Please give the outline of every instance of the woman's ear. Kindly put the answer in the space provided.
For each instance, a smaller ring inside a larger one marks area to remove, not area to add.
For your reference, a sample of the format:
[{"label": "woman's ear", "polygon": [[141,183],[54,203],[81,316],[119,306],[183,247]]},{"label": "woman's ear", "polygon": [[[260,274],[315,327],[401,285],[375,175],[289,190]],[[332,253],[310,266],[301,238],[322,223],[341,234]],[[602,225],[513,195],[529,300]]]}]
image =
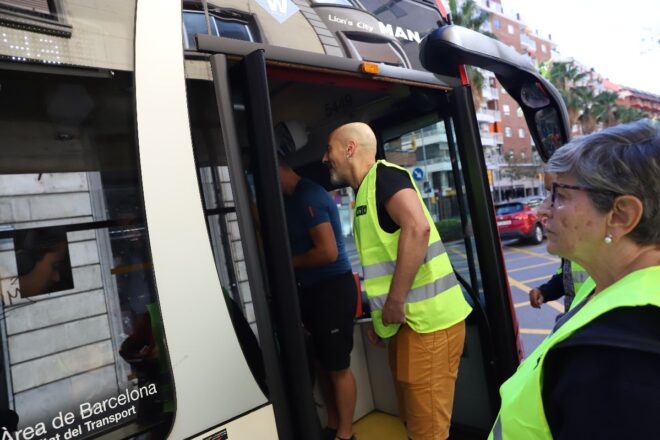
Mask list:
[{"label": "woman's ear", "polygon": [[616,198],[613,205],[608,222],[608,229],[615,237],[620,238],[631,232],[639,223],[642,217],[644,209],[641,200],[634,196],[630,195],[624,195]]}]

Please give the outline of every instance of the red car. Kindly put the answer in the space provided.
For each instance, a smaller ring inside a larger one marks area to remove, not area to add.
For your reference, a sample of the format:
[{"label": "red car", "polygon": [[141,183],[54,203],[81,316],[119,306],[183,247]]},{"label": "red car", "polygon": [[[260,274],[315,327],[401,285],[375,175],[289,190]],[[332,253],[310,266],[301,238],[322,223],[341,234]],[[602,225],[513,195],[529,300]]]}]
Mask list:
[{"label": "red car", "polygon": [[522,239],[530,242],[534,244],[538,244],[542,242],[544,237],[544,229],[541,220],[537,215],[537,209],[545,198],[538,196],[532,196],[524,198],[515,199],[505,202],[499,203],[495,205],[497,225],[501,240],[514,239]]}]

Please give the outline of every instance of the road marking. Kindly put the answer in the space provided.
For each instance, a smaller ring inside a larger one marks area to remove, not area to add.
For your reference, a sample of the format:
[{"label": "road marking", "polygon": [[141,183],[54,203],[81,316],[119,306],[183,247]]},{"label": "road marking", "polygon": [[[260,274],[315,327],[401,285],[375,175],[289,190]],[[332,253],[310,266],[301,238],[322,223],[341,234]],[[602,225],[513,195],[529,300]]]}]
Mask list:
[{"label": "road marking", "polygon": [[565,312],[565,307],[561,304],[556,301],[552,301],[545,303],[550,306],[556,310],[562,313]]},{"label": "road marking", "polygon": [[509,276],[508,278],[509,282],[510,285],[518,288],[522,290],[526,293],[530,291],[531,287]]},{"label": "road marking", "polygon": [[[522,290],[526,293],[532,289],[528,285],[513,278],[509,276],[508,279],[510,285],[518,288]],[[545,303],[549,306],[560,312],[564,313],[564,306],[556,301],[552,301]],[[529,304],[529,302],[514,303],[514,308],[522,307]]]},{"label": "road marking", "polygon": [[506,263],[508,263],[512,261],[516,261],[520,260],[529,259],[529,256],[527,255],[523,255],[518,257],[512,258],[508,258],[506,259]]},{"label": "road marking", "polygon": [[531,251],[525,249],[519,248],[508,247],[507,249],[509,249],[514,253],[519,252],[517,253],[522,253],[530,255],[541,258],[548,259],[552,261],[558,262],[562,261],[559,258],[545,254],[543,254]]},{"label": "road marking", "polygon": [[551,264],[555,264],[555,262],[553,261],[548,261],[550,262],[536,264],[536,265],[527,266],[509,270],[506,272],[511,273],[524,270],[536,268],[549,265]]},{"label": "road marking", "polygon": [[524,280],[521,282],[526,283],[530,283],[542,280],[548,279],[553,275],[546,275],[542,276],[530,279]]},{"label": "road marking", "polygon": [[467,259],[467,256],[463,253],[459,251],[452,248],[450,248],[449,251],[450,251],[461,256],[462,256],[462,257]]},{"label": "road marking", "polygon": [[519,331],[520,334],[529,334],[542,335],[546,335],[550,334],[551,329],[538,329],[520,328]]}]

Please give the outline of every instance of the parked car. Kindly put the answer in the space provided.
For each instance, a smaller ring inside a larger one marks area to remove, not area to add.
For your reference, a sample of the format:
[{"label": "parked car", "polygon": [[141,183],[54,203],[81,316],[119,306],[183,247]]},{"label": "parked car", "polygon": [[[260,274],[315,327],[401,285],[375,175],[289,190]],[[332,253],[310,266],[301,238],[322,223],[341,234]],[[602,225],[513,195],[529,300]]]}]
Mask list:
[{"label": "parked car", "polygon": [[544,229],[541,220],[537,214],[537,209],[544,200],[542,196],[532,196],[499,203],[495,205],[497,225],[501,240],[512,239],[522,239],[530,242],[534,244],[538,244],[542,242],[544,237]]}]

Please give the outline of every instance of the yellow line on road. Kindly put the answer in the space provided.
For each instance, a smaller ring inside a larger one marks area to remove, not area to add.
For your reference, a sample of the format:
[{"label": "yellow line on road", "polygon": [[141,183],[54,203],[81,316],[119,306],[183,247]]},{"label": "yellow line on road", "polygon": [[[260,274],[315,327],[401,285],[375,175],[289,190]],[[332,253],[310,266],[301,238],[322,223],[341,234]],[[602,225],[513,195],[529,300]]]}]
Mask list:
[{"label": "yellow line on road", "polygon": [[510,285],[513,286],[517,287],[522,290],[526,293],[530,291],[531,287],[509,276],[508,279]]},{"label": "yellow line on road", "polygon": [[467,259],[467,256],[463,253],[455,249],[451,248],[448,250],[463,257]]},{"label": "yellow line on road", "polygon": [[[522,290],[526,293],[532,288],[526,284],[515,279],[509,276],[508,279],[510,285],[516,287]],[[549,306],[560,312],[564,312],[564,306],[556,301],[551,301],[545,304]],[[514,303],[514,307],[517,308],[522,307],[529,304],[529,302],[520,302],[518,303]]]},{"label": "yellow line on road", "polygon": [[539,253],[520,248],[509,247],[505,247],[505,249],[509,249],[513,253],[522,253],[541,258],[548,259],[552,261],[558,262],[562,261],[559,258],[546,254]]},{"label": "yellow line on road", "polygon": [[546,275],[542,276],[530,279],[524,280],[521,282],[526,283],[530,283],[543,280],[549,279],[552,275]]},{"label": "yellow line on road", "polygon": [[545,266],[552,264],[556,264],[555,263],[554,261],[548,261],[550,262],[536,264],[536,265],[527,266],[509,270],[507,270],[508,273],[512,273],[514,272],[535,268]]},{"label": "yellow line on road", "polygon": [[547,304],[556,310],[563,313],[565,310],[564,306],[556,301],[551,301],[546,303]]},{"label": "yellow line on road", "polygon": [[525,255],[524,255],[513,258],[507,258],[506,261],[508,263],[512,261],[516,261],[520,260],[529,259],[529,256]]},{"label": "yellow line on road", "polygon": [[545,335],[550,334],[551,329],[538,329],[520,328],[519,331],[522,334],[528,334]]}]

